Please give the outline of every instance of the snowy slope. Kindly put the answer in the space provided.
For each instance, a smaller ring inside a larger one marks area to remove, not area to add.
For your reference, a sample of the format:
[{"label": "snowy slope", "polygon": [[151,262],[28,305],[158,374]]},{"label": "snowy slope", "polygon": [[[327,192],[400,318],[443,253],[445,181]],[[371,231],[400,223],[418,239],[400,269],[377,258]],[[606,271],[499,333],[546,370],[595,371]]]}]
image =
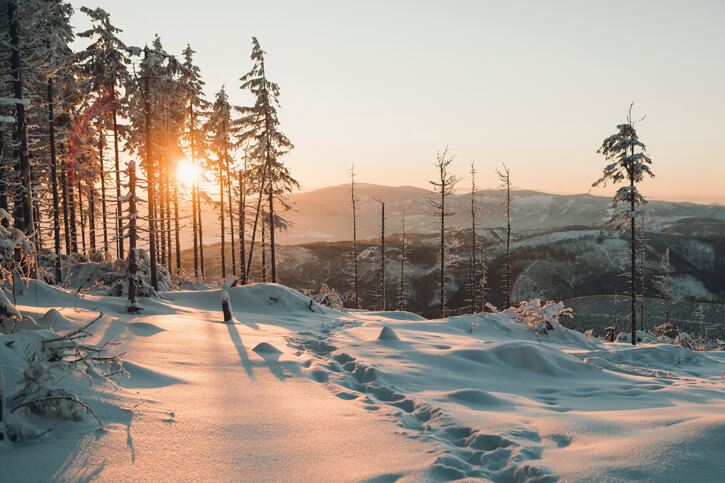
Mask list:
[{"label": "snowy slope", "polygon": [[[676,346],[603,344],[559,327],[538,342],[529,327],[514,323],[508,313],[428,321],[410,313],[339,312],[309,304],[309,299],[282,286],[262,284],[229,289],[236,323],[221,324],[220,290],[163,293],[164,301],[143,299],[144,313],[129,317],[118,298],[74,295],[37,283],[18,297],[20,310],[61,333],[105,312],[94,332],[98,341],[118,333],[131,378],[92,386],[70,380],[105,423],[101,430],[92,422],[35,422],[56,428],[38,439],[18,444],[0,443],[0,462],[4,481],[90,480],[355,481],[444,481],[460,478],[481,478],[495,481],[580,480],[714,480],[725,470],[720,453],[725,445],[725,362],[721,353],[699,354]],[[7,384],[20,364],[17,342],[13,351],[0,343],[0,357]],[[42,318],[50,306],[60,310]]]}]

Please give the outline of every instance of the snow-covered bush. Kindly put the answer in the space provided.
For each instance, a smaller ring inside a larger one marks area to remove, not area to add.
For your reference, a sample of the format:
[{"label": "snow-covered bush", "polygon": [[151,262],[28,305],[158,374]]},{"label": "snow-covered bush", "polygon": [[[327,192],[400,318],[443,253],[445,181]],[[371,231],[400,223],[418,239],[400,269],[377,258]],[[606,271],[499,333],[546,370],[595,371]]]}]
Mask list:
[{"label": "snow-covered bush", "polygon": [[572,309],[564,306],[563,302],[548,301],[542,305],[541,299],[534,299],[530,301],[522,301],[518,307],[511,307],[515,314],[517,322],[524,323],[530,326],[534,332],[538,340],[541,341],[539,334],[546,334],[550,330],[554,330],[559,323],[559,319],[563,316],[573,317],[572,313]]},{"label": "snow-covered bush", "polygon": [[317,294],[310,296],[317,303],[336,310],[343,310],[344,306],[343,299],[335,290],[330,288],[327,284],[323,283],[320,288]]},{"label": "snow-covered bush", "polygon": [[[114,296],[128,296],[127,260],[118,259],[112,262],[90,262],[72,263],[69,268],[69,272],[65,284],[66,288],[78,291],[98,291],[104,294]],[[139,248],[137,262],[137,296],[144,297],[158,297],[158,293],[152,288],[150,266],[148,262],[148,254]],[[157,265],[157,271],[159,290],[164,291],[174,290],[178,288],[173,282],[168,270],[162,265]]]},{"label": "snow-covered bush", "polygon": [[[72,390],[68,388],[68,382],[75,374],[95,383],[115,374],[127,374],[119,359],[120,355],[106,356],[105,352],[115,343],[113,338],[99,346],[85,344],[80,340],[90,335],[89,327],[102,317],[102,313],[86,325],[61,336],[48,331],[27,332],[0,337],[0,358],[15,361],[6,387],[4,418],[0,418],[0,439],[6,438],[15,441],[36,437],[46,432],[36,426],[38,417],[59,420],[79,421],[90,416],[101,425],[101,421],[86,403]],[[3,391],[0,382],[0,407],[2,407]],[[14,388],[18,388],[15,393],[8,392]]]}]

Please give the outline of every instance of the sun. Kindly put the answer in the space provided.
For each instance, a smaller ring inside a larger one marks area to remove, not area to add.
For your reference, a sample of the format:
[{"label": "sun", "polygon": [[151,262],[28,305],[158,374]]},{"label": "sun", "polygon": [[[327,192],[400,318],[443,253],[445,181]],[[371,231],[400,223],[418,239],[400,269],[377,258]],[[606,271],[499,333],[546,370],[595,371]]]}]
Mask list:
[{"label": "sun", "polygon": [[177,167],[176,177],[178,182],[190,187],[197,180],[199,172],[199,167],[190,162],[185,160],[179,163]]}]

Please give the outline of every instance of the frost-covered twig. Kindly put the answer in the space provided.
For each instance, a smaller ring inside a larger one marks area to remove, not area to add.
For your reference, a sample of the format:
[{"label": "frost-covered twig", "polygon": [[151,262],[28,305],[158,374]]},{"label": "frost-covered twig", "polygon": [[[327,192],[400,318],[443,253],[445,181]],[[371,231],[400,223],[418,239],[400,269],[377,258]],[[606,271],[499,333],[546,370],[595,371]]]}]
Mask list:
[{"label": "frost-covered twig", "polygon": [[13,413],[23,407],[37,405],[37,404],[49,401],[57,401],[61,400],[70,401],[71,403],[80,407],[88,414],[94,417],[102,429],[103,425],[100,419],[87,404],[76,397],[65,395],[60,396],[49,396],[36,398],[22,403],[11,410],[10,413]]}]

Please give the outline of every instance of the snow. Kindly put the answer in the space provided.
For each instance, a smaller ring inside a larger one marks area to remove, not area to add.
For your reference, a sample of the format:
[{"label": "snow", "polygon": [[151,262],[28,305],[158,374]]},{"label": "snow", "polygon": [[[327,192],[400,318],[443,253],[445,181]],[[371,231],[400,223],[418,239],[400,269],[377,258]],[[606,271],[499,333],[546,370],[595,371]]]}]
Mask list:
[{"label": "snow", "polygon": [[[498,481],[601,480],[713,481],[725,470],[721,455],[725,442],[725,357],[720,353],[696,353],[679,346],[653,343],[634,347],[625,343],[604,343],[552,323],[554,329],[536,334],[527,323],[517,323],[514,311],[430,320],[405,312],[339,311],[312,304],[306,296],[277,284],[260,284],[216,290],[161,292],[161,299],[140,298],[144,315],[127,315],[124,298],[74,293],[33,282],[18,295],[18,310],[38,321],[40,328],[66,333],[105,313],[94,326],[91,342],[98,343],[116,334],[129,377],[87,379],[69,376],[57,384],[76,393],[103,420],[103,430],[91,419],[60,421],[24,415],[39,433],[52,426],[53,430],[39,438],[18,443],[0,441],[0,463],[5,481],[89,480],[319,480],[440,481],[470,478]],[[9,398],[25,364],[24,347],[51,333],[38,330],[0,336],[0,361]],[[233,323],[224,324],[219,301],[227,293],[233,309]]]}]

